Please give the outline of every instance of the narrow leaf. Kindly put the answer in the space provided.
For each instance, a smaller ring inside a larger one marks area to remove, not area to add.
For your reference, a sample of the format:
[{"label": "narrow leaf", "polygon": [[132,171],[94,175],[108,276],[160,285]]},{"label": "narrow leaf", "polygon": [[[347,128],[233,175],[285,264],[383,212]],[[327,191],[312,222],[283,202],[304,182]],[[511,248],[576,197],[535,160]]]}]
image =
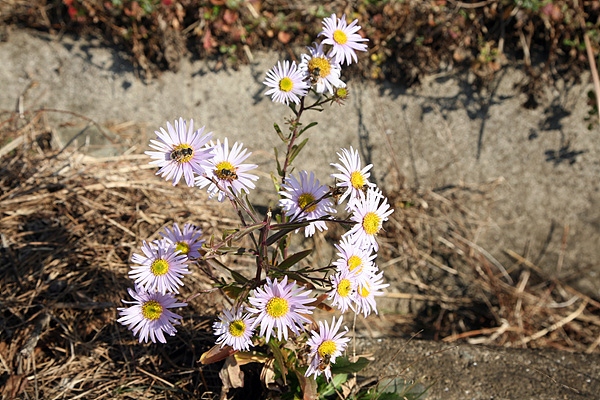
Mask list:
[{"label": "narrow leaf", "polygon": [[289,160],[289,164],[293,163],[292,162],[296,157],[308,141],[308,138],[307,138],[304,140],[298,145],[293,146],[291,152]]},{"label": "narrow leaf", "polygon": [[277,123],[274,123],[274,128],[276,132],[282,141],[287,143],[288,140],[285,138],[280,128]]},{"label": "narrow leaf", "polygon": [[299,136],[303,133],[308,129],[318,124],[317,122],[311,122],[300,131],[298,136]]},{"label": "narrow leaf", "polygon": [[304,258],[311,254],[313,249],[309,249],[293,254],[278,264],[278,268],[281,270],[286,270],[297,263]]}]

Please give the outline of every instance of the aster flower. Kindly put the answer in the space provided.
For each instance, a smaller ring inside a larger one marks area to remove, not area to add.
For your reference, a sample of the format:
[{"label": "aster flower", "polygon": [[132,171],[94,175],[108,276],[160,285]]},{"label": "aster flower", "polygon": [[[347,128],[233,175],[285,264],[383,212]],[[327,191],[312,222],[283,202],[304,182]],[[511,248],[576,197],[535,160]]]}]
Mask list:
[{"label": "aster flower", "polygon": [[203,146],[212,138],[212,132],[202,136],[205,127],[203,127],[193,132],[193,120],[190,120],[189,126],[186,126],[186,121],[181,118],[177,121],[176,119],[174,127],[167,121],[167,132],[161,126],[159,131],[155,131],[159,140],[151,140],[150,147],[158,151],[146,151],[145,153],[155,160],[150,163],[155,164],[161,168],[155,174],[163,176],[166,180],[173,179],[173,187],[179,182],[182,176],[184,176],[187,186],[194,187],[194,172],[198,174],[204,173],[204,168],[209,166],[207,162],[212,156],[212,150]]},{"label": "aster flower", "polygon": [[264,93],[266,95],[272,95],[272,102],[279,102],[288,105],[290,101],[297,104],[300,102],[300,98],[306,95],[310,85],[304,81],[304,76],[302,72],[298,70],[295,62],[283,61],[283,67],[279,60],[277,65],[267,72],[267,77],[263,83],[267,86],[271,88]]},{"label": "aster flower", "polygon": [[374,266],[373,261],[377,256],[377,254],[371,252],[371,247],[364,247],[358,246],[351,241],[349,237],[342,237],[339,244],[335,245],[339,257],[333,264],[339,272],[349,271],[353,277],[358,282],[363,282],[373,270]]},{"label": "aster flower", "polygon": [[249,351],[249,347],[253,346],[251,338],[254,332],[254,324],[255,318],[250,317],[248,314],[243,315],[243,308],[225,309],[219,317],[219,321],[215,322],[213,326],[215,333],[219,337],[215,344],[221,344],[221,348],[226,345],[230,346],[235,350],[244,350]]},{"label": "aster flower", "polygon": [[322,31],[319,36],[323,35],[326,38],[321,43],[332,45],[333,47],[330,53],[332,57],[335,57],[335,62],[342,64],[346,62],[347,65],[351,64],[353,59],[357,63],[356,51],[367,51],[367,45],[360,42],[365,42],[369,40],[356,33],[362,28],[357,25],[358,19],[356,19],[348,26],[344,14],[340,20],[333,13],[329,18],[325,18],[322,22],[324,26]]},{"label": "aster flower", "polygon": [[223,144],[218,139],[216,145],[210,144],[214,149],[214,156],[210,161],[210,167],[206,171],[206,176],[198,176],[195,184],[201,188],[208,186],[209,199],[218,193],[218,200],[223,201],[226,195],[230,195],[230,192],[224,192],[208,178],[213,178],[218,182],[220,187],[227,190],[231,190],[235,194],[241,194],[244,190],[247,194],[250,190],[255,188],[253,181],[257,180],[258,176],[246,172],[258,167],[255,164],[242,164],[252,153],[246,153],[247,150],[242,148],[242,143],[235,142],[230,152],[227,139],[226,137]]},{"label": "aster flower", "polygon": [[129,295],[135,299],[135,301],[121,300],[127,304],[132,304],[132,306],[125,308],[117,308],[121,317],[116,321],[126,326],[133,331],[134,336],[139,333],[139,343],[143,341],[147,343],[149,338],[154,344],[157,340],[162,343],[166,343],[164,333],[174,337],[176,330],[174,325],[178,325],[182,317],[169,310],[170,308],[187,306],[187,303],[178,303],[173,294],[169,293],[165,294],[161,294],[153,291],[149,292],[136,285],[134,290],[128,289]]},{"label": "aster flower", "polygon": [[196,258],[200,257],[199,249],[201,248],[205,240],[199,240],[202,233],[202,230],[189,223],[184,224],[183,233],[176,222],[173,225],[173,229],[165,228],[166,232],[160,232],[161,236],[168,241],[176,245],[176,250],[180,251],[180,254],[186,255],[189,258]]},{"label": "aster flower", "polygon": [[331,305],[339,309],[342,313],[346,312],[348,308],[354,309],[353,303],[356,292],[357,285],[356,276],[348,270],[344,270],[330,277],[332,285],[332,290],[326,294],[328,294],[328,300],[332,301]]},{"label": "aster flower", "polygon": [[268,342],[272,333],[275,337],[275,329],[276,327],[278,340],[284,339],[288,340],[288,329],[299,335],[299,329],[304,329],[302,323],[308,323],[312,322],[301,314],[312,314],[313,306],[307,306],[315,299],[307,297],[311,292],[311,290],[301,293],[302,288],[298,288],[294,289],[296,282],[287,283],[287,275],[279,284],[276,278],[273,282],[267,277],[267,283],[261,288],[256,288],[253,293],[254,297],[250,297],[248,300],[253,307],[246,307],[250,313],[257,314],[255,325],[260,324],[260,336],[265,336],[265,340]]},{"label": "aster flower", "polygon": [[339,187],[346,187],[347,189],[343,194],[339,201],[342,202],[350,195],[350,199],[364,195],[364,192],[370,187],[376,187],[376,185],[368,181],[370,174],[368,171],[373,167],[372,163],[361,169],[361,159],[358,151],[350,147],[350,150],[342,149],[341,154],[337,153],[342,165],[335,163],[329,164],[338,169],[341,173],[332,174],[331,176],[338,180],[337,185]]},{"label": "aster flower", "polygon": [[178,287],[183,285],[182,276],[191,272],[187,268],[188,257],[176,250],[176,245],[164,239],[153,241],[151,245],[144,241],[142,247],[143,255],[133,253],[131,261],[136,264],[129,273],[130,278],[135,280],[135,283],[141,286],[148,291],[157,291],[164,294],[169,291],[178,293]]},{"label": "aster flower", "polygon": [[305,374],[306,377],[313,375],[315,379],[324,372],[328,380],[332,378],[330,364],[334,364],[337,357],[342,355],[350,339],[343,337],[347,331],[347,329],[339,333],[338,332],[344,317],[340,317],[337,323],[334,316],[330,327],[327,322],[319,321],[319,331],[311,331],[312,337],[306,342],[310,347],[310,352],[309,356],[312,357],[311,362]]},{"label": "aster flower", "polygon": [[389,286],[389,284],[383,284],[383,270],[378,273],[373,273],[366,282],[362,283],[357,289],[354,299],[357,306],[356,310],[358,313],[362,312],[365,318],[373,311],[377,314],[377,310],[375,296],[380,296],[385,294],[380,290]]},{"label": "aster flower", "polygon": [[[384,221],[388,220],[388,216],[394,211],[387,202],[387,200],[380,192],[373,189],[368,189],[366,196],[361,196],[353,199],[349,202],[348,207],[353,213],[350,219],[356,222],[352,229],[342,236],[349,236],[349,240],[359,246],[367,246],[372,247],[376,252],[379,248],[375,238],[381,229]],[[380,204],[381,198],[384,201]]]},{"label": "aster flower", "polygon": [[311,83],[316,84],[316,93],[322,93],[327,89],[332,96],[334,93],[334,88],[342,88],[346,86],[344,82],[340,80],[341,68],[339,64],[332,61],[330,55],[325,55],[322,42],[319,44],[314,44],[315,47],[308,47],[310,54],[302,54],[302,60],[298,68],[306,75],[310,77]]},{"label": "aster flower", "polygon": [[[333,214],[337,211],[331,207],[333,205],[330,199],[324,198],[328,193],[330,189],[326,186],[321,186],[318,179],[316,180],[312,171],[309,177],[307,171],[300,171],[300,182],[293,175],[287,178],[282,186],[284,190],[279,192],[282,197],[279,202],[284,211],[294,219],[300,221],[308,219],[317,219],[329,214]],[[328,228],[324,221],[314,221],[305,227],[305,237],[311,236],[315,233],[315,229],[322,231]],[[315,203],[318,199],[322,199]]]}]

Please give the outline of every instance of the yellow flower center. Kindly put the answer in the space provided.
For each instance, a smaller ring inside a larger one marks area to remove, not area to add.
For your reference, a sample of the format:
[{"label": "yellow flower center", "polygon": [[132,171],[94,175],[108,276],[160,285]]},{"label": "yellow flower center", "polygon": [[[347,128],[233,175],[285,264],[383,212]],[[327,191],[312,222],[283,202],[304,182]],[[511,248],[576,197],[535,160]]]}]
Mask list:
[{"label": "yellow flower center", "polygon": [[348,95],[348,92],[346,88],[337,88],[336,91],[336,96],[340,99],[346,99]]},{"label": "yellow flower center", "polygon": [[318,348],[318,352],[321,357],[323,357],[328,354],[331,355],[336,351],[337,347],[335,342],[330,340],[326,341],[324,341]]},{"label": "yellow flower center", "polygon": [[232,322],[231,322],[229,326],[229,333],[234,336],[238,337],[242,336],[245,331],[246,326],[244,322],[241,320],[236,320]]},{"label": "yellow flower center", "polygon": [[298,204],[300,207],[302,209],[307,213],[313,212],[316,208],[317,204],[313,204],[307,208],[304,208],[311,203],[313,203],[315,200],[314,196],[310,193],[307,193],[300,195],[298,200]]},{"label": "yellow flower center", "polygon": [[176,251],[179,250],[180,252],[180,254],[184,254],[186,255],[189,253],[190,249],[190,245],[184,242],[178,242],[176,246]]},{"label": "yellow flower center", "polygon": [[327,77],[330,73],[331,69],[331,65],[329,61],[324,57],[313,57],[308,63],[308,69],[310,74],[312,75],[315,69],[315,68],[319,68],[319,76],[323,78]]},{"label": "yellow flower center", "polygon": [[360,296],[366,298],[370,293],[369,288],[367,284],[365,284],[358,292]]},{"label": "yellow flower center", "polygon": [[[360,257],[353,255],[348,260],[347,264],[348,266],[350,271],[354,271],[354,270],[362,265],[362,261]],[[362,270],[362,268],[359,268],[356,272],[356,273],[360,273]]]},{"label": "yellow flower center", "polygon": [[347,279],[342,279],[338,284],[337,288],[337,292],[340,296],[345,297],[347,297],[351,289],[351,282]]},{"label": "yellow flower center", "polygon": [[348,41],[347,36],[344,32],[340,30],[336,30],[333,35],[333,38],[335,42],[341,45],[345,44]]},{"label": "yellow flower center", "polygon": [[365,182],[363,175],[360,171],[355,171],[351,173],[350,180],[353,187],[360,190],[364,186]]},{"label": "yellow flower center", "polygon": [[151,300],[144,303],[141,308],[142,310],[142,314],[146,319],[151,320],[155,320],[159,318],[162,314],[163,308],[160,303],[154,300]]},{"label": "yellow flower center", "polygon": [[279,87],[281,91],[287,92],[291,91],[293,87],[293,83],[291,79],[288,77],[284,77],[286,78],[281,79],[279,83]]},{"label": "yellow flower center", "polygon": [[274,318],[278,318],[287,314],[289,307],[288,301],[282,298],[276,297],[272,297],[268,302],[266,306],[266,310],[268,315]]},{"label": "yellow flower center", "polygon": [[155,276],[159,276],[163,275],[167,273],[169,269],[169,265],[167,261],[163,259],[158,259],[153,262],[150,267],[151,271]]},{"label": "yellow flower center", "polygon": [[365,232],[370,235],[374,235],[377,234],[380,228],[381,219],[378,215],[373,212],[369,212],[364,216],[362,225]]}]

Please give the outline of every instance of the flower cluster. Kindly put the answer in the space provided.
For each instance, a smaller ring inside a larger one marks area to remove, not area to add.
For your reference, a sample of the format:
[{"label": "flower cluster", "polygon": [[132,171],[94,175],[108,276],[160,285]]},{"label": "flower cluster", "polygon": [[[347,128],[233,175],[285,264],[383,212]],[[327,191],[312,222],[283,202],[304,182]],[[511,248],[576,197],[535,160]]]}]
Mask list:
[{"label": "flower cluster", "polygon": [[202,136],[205,126],[193,132],[193,120],[187,125],[185,120],[181,117],[174,126],[167,122],[167,132],[161,126],[160,131],[156,131],[157,140],[151,140],[150,146],[157,151],[146,151],[145,153],[155,160],[150,162],[160,167],[156,174],[172,180],[174,187],[184,176],[187,185],[191,187],[195,185],[201,188],[208,186],[208,191],[211,197],[218,193],[218,200],[223,201],[226,196],[231,198],[244,192],[249,193],[258,177],[247,172],[258,167],[255,164],[242,164],[250,155],[241,143],[235,142],[230,151],[227,138],[221,143],[218,139],[216,143],[212,142],[212,132]]},{"label": "flower cluster", "polygon": [[133,265],[129,274],[130,278],[134,280],[135,290],[129,289],[129,294],[136,300],[132,302],[123,300],[124,303],[134,305],[127,308],[117,308],[121,317],[118,321],[133,331],[134,335],[139,334],[139,341],[148,342],[148,337],[153,342],[159,341],[166,344],[164,333],[174,336],[176,332],[174,325],[179,325],[181,316],[168,310],[169,308],[186,306],[186,303],[178,303],[174,296],[179,293],[179,287],[183,286],[182,278],[184,274],[189,274],[188,263],[201,255],[198,250],[205,241],[200,239],[201,230],[190,224],[185,224],[183,232],[176,223],[171,229],[166,228],[166,232],[160,232],[164,239],[156,240],[150,243],[144,242],[142,246],[142,254],[133,254],[132,259]]},{"label": "flower cluster", "polygon": [[[383,273],[375,263],[379,246],[377,239],[384,223],[393,211],[379,188],[369,180],[372,164],[363,167],[359,152],[351,147],[337,153],[339,162],[333,163],[335,186],[322,185],[313,172],[301,171],[295,176],[286,172],[286,168],[304,145],[292,145],[307,128],[299,131],[301,113],[314,106],[301,107],[299,112],[291,105],[297,119],[289,121],[291,134],[286,139],[276,125],[280,138],[289,145],[283,170],[278,163],[281,182],[277,184],[281,214],[276,227],[271,227],[271,212],[264,218],[256,214],[249,201],[240,201],[243,194],[249,193],[258,177],[249,173],[258,165],[244,163],[251,154],[236,142],[230,149],[228,139],[212,141],[212,133],[204,134],[204,127],[194,131],[192,120],[188,123],[181,118],[156,132],[157,139],[151,141],[152,151],[146,152],[160,169],[156,173],[176,185],[183,176],[187,185],[207,189],[210,199],[216,195],[219,202],[229,197],[243,224],[235,235],[224,238],[221,244],[208,243],[202,252],[201,230],[188,223],[181,230],[177,224],[161,233],[162,239],[142,243],[141,254],[133,254],[129,277],[134,280],[135,290],[128,290],[135,301],[124,301],[132,306],[120,309],[119,322],[129,327],[140,341],[165,342],[165,334],[174,335],[182,317],[168,309],[188,305],[175,299],[192,263],[227,252],[238,254],[232,244],[232,237],[238,238],[260,230],[260,241],[253,237],[256,248],[242,254],[256,254],[257,271],[253,280],[231,272],[236,282],[229,285],[215,278],[216,287],[236,286],[236,301],[232,307],[224,309],[213,325],[217,349],[230,346],[222,352],[245,351],[260,343],[278,347],[278,342],[294,339],[304,340],[309,348],[305,377],[332,376],[331,366],[344,351],[350,338],[345,337],[348,328],[342,330],[343,316],[317,324],[311,317],[314,309],[326,299],[343,314],[349,309],[366,317],[377,312],[376,297],[384,293]],[[357,33],[360,29],[356,20],[348,25],[344,16],[340,19],[333,15],[323,21],[322,41],[308,48],[309,54],[302,55],[300,65],[287,61],[280,62],[268,72],[264,82],[273,101],[288,104],[301,102],[311,89],[319,96],[318,105],[330,100],[343,100],[347,97],[346,85],[340,78],[342,65],[357,61],[356,51],[366,51],[366,40]],[[306,238],[325,230],[332,221],[353,225],[335,246],[338,257],[332,264],[319,270],[327,270],[326,279],[319,278],[319,282],[326,282],[326,295],[315,296],[309,273],[289,269],[303,257],[287,255],[288,235],[303,228]],[[250,215],[254,225],[244,223],[243,211]],[[333,218],[342,209],[347,215],[338,221]],[[267,250],[268,244],[277,247],[271,252]],[[282,230],[275,234],[268,232],[276,229]]]},{"label": "flower cluster", "polygon": [[[264,94],[271,95],[272,101],[286,104],[293,103],[300,104],[300,99],[308,93],[312,85],[316,93],[323,93],[327,92],[331,95],[337,94],[337,90],[345,88],[346,84],[340,79],[342,64],[350,65],[353,61],[357,62],[356,51],[367,51],[367,46],[364,42],[369,41],[357,33],[361,27],[357,25],[358,19],[348,25],[344,14],[341,19],[334,14],[323,20],[323,31],[318,35],[324,37],[321,43],[313,43],[313,47],[307,47],[309,54],[303,54],[299,65],[288,61],[280,62],[267,72],[267,77],[263,83],[270,88]],[[329,51],[325,52],[324,45],[330,46]]]}]

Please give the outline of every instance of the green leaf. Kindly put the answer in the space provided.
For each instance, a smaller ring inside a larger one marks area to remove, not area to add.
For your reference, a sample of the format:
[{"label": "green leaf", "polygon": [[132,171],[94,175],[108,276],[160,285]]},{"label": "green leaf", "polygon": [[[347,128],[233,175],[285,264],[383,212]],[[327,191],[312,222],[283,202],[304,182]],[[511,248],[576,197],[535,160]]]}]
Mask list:
[{"label": "green leaf", "polygon": [[279,176],[283,177],[284,174],[279,161],[278,155],[278,151],[276,147],[274,147],[274,151],[276,160],[277,167],[277,171],[279,175]]},{"label": "green leaf", "polygon": [[285,228],[283,226],[276,228],[271,227],[272,230],[278,230],[278,232],[274,234],[267,238],[266,244],[268,246],[276,242],[288,234],[299,228],[303,227],[308,225],[310,223],[301,223],[303,224],[297,223],[299,224],[289,224],[292,226],[287,226],[287,223]]},{"label": "green leaf", "polygon": [[332,374],[346,373],[346,374],[358,372],[365,368],[370,362],[364,357],[360,357],[355,363],[351,363],[346,357],[337,357],[335,364],[331,364],[331,370]]},{"label": "green leaf", "polygon": [[271,173],[271,177],[275,188],[278,193],[281,190],[281,186],[278,181],[278,179],[274,176],[272,172]]},{"label": "green leaf", "polygon": [[275,359],[275,365],[279,370],[284,381],[284,384],[288,384],[286,382],[287,369],[284,361],[284,357],[283,353],[276,340],[273,336],[268,343],[269,347],[272,351]]},{"label": "green leaf", "polygon": [[331,382],[329,382],[325,388],[320,391],[319,399],[325,399],[329,396],[333,395],[336,391],[336,388],[339,392],[341,385],[347,381],[348,375],[346,374],[338,374],[333,376]]},{"label": "green leaf", "polygon": [[308,137],[299,144],[300,145],[294,145],[291,150],[288,163],[291,164],[296,157],[308,141]]},{"label": "green leaf", "polygon": [[311,254],[313,249],[307,249],[291,255],[276,266],[281,270],[286,270],[297,263],[301,260]]},{"label": "green leaf", "polygon": [[298,135],[299,136],[303,133],[308,129],[312,127],[317,125],[319,123],[315,122],[311,122],[301,130],[300,131]]},{"label": "green leaf", "polygon": [[276,132],[282,141],[286,143],[288,142],[288,139],[285,138],[280,128],[277,123],[274,123],[274,128]]}]

